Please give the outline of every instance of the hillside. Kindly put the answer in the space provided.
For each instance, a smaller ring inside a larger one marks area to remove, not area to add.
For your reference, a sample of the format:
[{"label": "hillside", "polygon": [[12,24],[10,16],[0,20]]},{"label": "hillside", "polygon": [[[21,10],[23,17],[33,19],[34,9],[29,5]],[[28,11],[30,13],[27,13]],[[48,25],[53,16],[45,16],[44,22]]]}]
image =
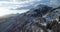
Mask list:
[{"label": "hillside", "polygon": [[[51,12],[52,9],[53,9],[53,7],[50,7],[46,5],[38,5],[37,7],[31,8],[29,11],[26,12],[21,14],[15,14],[13,15],[12,14],[5,17],[4,18],[0,18],[0,32],[41,32],[41,29],[44,30],[45,32],[48,32],[45,30],[46,29],[46,27],[44,28],[45,25],[44,23],[51,23],[52,20],[55,20],[57,18],[58,19],[58,17],[57,16],[59,16],[60,12],[59,10],[57,10],[56,11],[55,10]],[[37,26],[35,24],[38,24],[39,23],[40,25],[43,25],[44,24],[44,26],[40,26],[43,27],[43,28],[39,28],[38,25]],[[49,32],[49,31],[48,31]]]}]

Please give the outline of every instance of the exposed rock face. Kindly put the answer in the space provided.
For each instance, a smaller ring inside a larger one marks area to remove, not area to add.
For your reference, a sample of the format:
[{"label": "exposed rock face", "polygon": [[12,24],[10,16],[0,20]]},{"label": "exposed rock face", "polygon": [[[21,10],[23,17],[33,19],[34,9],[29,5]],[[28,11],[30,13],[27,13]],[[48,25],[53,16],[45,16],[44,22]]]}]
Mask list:
[{"label": "exposed rock face", "polygon": [[[43,32],[48,32],[46,26],[44,26],[43,24],[46,23],[47,20],[46,20],[46,18],[44,18],[42,16],[44,16],[46,13],[49,13],[52,8],[53,8],[45,5],[38,5],[37,7],[30,9],[31,10],[25,13],[16,15],[16,16],[15,15],[8,18],[6,18],[1,20],[2,22],[0,23],[0,32],[42,32],[43,31]],[[4,21],[3,20],[4,20]],[[43,30],[44,30],[44,31]]]},{"label": "exposed rock face", "polygon": [[41,17],[47,13],[51,11],[50,10],[53,8],[45,5],[38,5],[38,6],[31,9],[30,8],[30,12],[29,13],[34,16],[40,16]]}]

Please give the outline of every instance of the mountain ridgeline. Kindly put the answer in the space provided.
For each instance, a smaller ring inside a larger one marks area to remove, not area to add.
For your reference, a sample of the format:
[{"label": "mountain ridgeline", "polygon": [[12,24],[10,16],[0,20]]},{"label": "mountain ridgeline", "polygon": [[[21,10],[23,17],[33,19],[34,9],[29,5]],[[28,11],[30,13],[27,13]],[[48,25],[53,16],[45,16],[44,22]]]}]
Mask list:
[{"label": "mountain ridgeline", "polygon": [[[51,11],[53,14],[54,10],[53,12],[53,7],[50,7],[46,5],[40,5],[42,4],[38,5],[37,6],[37,7],[32,8],[28,11],[26,13],[18,14],[14,14],[13,16],[2,18],[0,20],[0,32],[41,32],[42,29],[43,31],[44,32],[48,32],[46,27],[42,25],[44,24],[41,23],[48,23],[47,19],[45,18],[48,17],[50,17]],[[43,17],[44,15],[48,14],[46,17]],[[51,17],[53,17],[52,15]],[[49,13],[50,13],[50,14],[49,15]],[[51,22],[51,21],[50,20],[50,22]],[[41,28],[40,29],[40,27],[41,27]]]}]

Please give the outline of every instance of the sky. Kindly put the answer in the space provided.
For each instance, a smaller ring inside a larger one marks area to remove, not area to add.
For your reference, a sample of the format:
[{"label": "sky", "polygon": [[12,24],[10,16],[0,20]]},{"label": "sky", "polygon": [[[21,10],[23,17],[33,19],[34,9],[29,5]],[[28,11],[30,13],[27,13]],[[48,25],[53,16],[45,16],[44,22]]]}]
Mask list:
[{"label": "sky", "polygon": [[[60,3],[56,0],[0,0],[0,16],[5,16],[3,15],[11,14],[22,13],[26,12],[30,9],[23,10],[25,9],[19,10],[15,8],[20,8],[23,7],[21,8],[28,7],[26,8],[30,7],[34,7],[34,5],[41,4],[39,3],[50,5],[56,3],[55,6],[57,3],[56,2]],[[53,1],[54,1],[54,2],[53,3]],[[50,2],[51,2],[51,3],[50,4]]]},{"label": "sky", "polygon": [[[28,7],[30,6],[31,7],[34,3],[35,2],[41,1],[39,0],[0,0],[0,16],[5,16],[3,15],[11,14],[22,13],[26,12],[30,9],[23,10],[25,9],[21,10],[15,10],[16,8],[25,7],[29,6]],[[12,11],[12,9],[13,9],[13,10]]]},{"label": "sky", "polygon": [[[26,12],[28,10],[9,10],[13,8],[14,9],[18,7],[22,7],[24,6],[20,4],[28,3],[28,1],[21,2],[23,1],[21,0],[0,0],[0,16],[3,16],[9,14],[13,14]],[[31,2],[31,1],[30,0],[30,2]],[[25,4],[25,6],[26,6],[26,5]]]}]

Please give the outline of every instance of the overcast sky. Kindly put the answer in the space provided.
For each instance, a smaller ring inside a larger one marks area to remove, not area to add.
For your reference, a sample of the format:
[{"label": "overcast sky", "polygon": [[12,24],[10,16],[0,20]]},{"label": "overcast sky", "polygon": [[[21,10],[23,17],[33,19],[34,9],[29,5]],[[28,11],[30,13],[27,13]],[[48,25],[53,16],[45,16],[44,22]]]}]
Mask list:
[{"label": "overcast sky", "polygon": [[[0,0],[0,16],[2,16],[8,14],[14,14],[19,13],[23,13],[29,10],[18,10],[20,11],[14,10],[9,10],[13,8],[13,9],[21,7],[28,7],[26,6],[31,7],[32,4],[34,6],[35,3],[39,3],[41,1],[43,3],[47,4],[51,5],[49,4],[54,4],[55,2],[55,6],[58,2],[60,5],[59,1],[60,2],[60,0],[58,1],[59,0]],[[52,3],[49,3],[50,2]],[[56,2],[57,2],[57,3],[56,4]]]},{"label": "overcast sky", "polygon": [[[3,16],[9,14],[14,14],[19,13],[23,13],[29,10],[18,10],[20,11],[14,10],[9,10],[13,8],[14,8],[14,9],[18,7],[21,7],[26,6],[31,3],[39,0],[0,0],[0,16]],[[23,3],[23,1],[24,1],[24,2]]]}]

